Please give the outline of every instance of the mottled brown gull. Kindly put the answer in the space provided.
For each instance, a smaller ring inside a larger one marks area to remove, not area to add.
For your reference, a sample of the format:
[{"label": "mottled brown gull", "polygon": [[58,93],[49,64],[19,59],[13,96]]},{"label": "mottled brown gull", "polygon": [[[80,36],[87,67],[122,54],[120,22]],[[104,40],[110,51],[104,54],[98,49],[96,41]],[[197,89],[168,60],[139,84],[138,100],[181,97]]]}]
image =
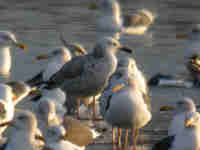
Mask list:
[{"label": "mottled brown gull", "polygon": [[116,40],[110,37],[104,37],[96,43],[95,47],[92,53],[88,54],[89,55],[75,57],[68,63],[67,63],[62,67],[60,71],[55,74],[48,83],[49,83],[49,88],[54,88],[59,85],[62,89],[71,95],[74,95],[80,99],[89,98],[87,97],[95,96],[101,92],[105,87],[107,84],[109,78],[116,69],[117,65],[117,59],[115,55],[115,54],[118,50],[122,50],[126,52],[130,53],[133,51],[125,47],[121,46],[119,42]]},{"label": "mottled brown gull", "polygon": [[176,38],[183,38],[187,39],[187,40],[184,46],[184,63],[186,67],[193,79],[195,85],[199,86],[200,80],[200,48],[199,50],[200,45],[199,40],[200,42],[200,24],[194,24],[192,27],[190,32],[186,34],[178,34],[177,33]]}]

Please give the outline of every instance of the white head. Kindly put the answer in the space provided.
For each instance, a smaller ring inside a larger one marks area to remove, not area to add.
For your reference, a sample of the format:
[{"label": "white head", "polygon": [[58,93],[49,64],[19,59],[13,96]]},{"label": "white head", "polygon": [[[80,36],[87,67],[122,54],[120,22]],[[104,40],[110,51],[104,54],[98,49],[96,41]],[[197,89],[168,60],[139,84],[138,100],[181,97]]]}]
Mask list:
[{"label": "white head", "polygon": [[118,50],[120,50],[124,51],[128,53],[132,53],[132,50],[127,47],[123,46],[121,46],[120,42],[115,39],[114,39],[111,37],[104,37],[102,38],[97,42],[95,47],[94,52],[97,57],[99,56],[99,57],[103,56],[107,53],[114,53]]},{"label": "white head", "polygon": [[199,126],[200,124],[200,114],[197,112],[189,112],[185,114],[185,128],[192,128],[196,126]]},{"label": "white head", "polygon": [[65,47],[59,47],[57,48],[51,52],[46,54],[42,54],[36,57],[37,60],[46,59],[61,59],[61,58],[65,60],[66,62],[70,61],[72,56],[71,55],[70,51]]},{"label": "white head", "polygon": [[27,48],[27,46],[23,44],[18,42],[14,34],[8,31],[0,31],[0,45],[5,46],[11,47],[12,46],[16,46],[22,49],[26,50]]}]

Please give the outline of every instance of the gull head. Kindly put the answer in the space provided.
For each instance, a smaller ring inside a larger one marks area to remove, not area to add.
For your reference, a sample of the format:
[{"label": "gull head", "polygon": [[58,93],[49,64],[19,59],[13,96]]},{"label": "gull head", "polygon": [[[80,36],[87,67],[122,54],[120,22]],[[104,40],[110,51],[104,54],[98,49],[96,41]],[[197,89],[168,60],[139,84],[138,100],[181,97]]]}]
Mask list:
[{"label": "gull head", "polygon": [[115,52],[119,50],[129,53],[132,53],[132,50],[129,48],[125,46],[122,46],[119,41],[111,37],[103,37],[103,38],[99,40],[96,44],[94,52],[96,55],[97,56],[101,56],[105,54],[106,53],[110,53]]},{"label": "gull head", "polygon": [[188,112],[187,114],[186,112],[185,119],[185,128],[192,128],[196,126],[199,126],[200,124],[200,116],[199,112]]},{"label": "gull head", "polygon": [[15,114],[14,118],[11,122],[11,126],[12,126],[17,129],[19,130],[30,131],[28,132],[36,131],[37,127],[37,120],[35,116],[32,112],[28,111],[21,110],[19,111]]},{"label": "gull head", "polygon": [[12,47],[10,46],[15,46],[21,48],[19,49],[27,50],[27,46],[26,45],[19,42],[17,40],[14,34],[8,31],[0,31],[0,45],[5,46]]},{"label": "gull head", "polygon": [[36,57],[36,60],[49,59],[55,59],[55,58],[57,59],[64,58],[66,62],[71,60],[71,56],[72,57],[70,52],[67,48],[63,47],[59,47],[57,48],[51,52],[49,53],[45,53],[40,55]]},{"label": "gull head", "polygon": [[187,112],[194,112],[196,111],[196,107],[192,99],[187,97],[182,98],[184,99],[179,100],[176,102],[171,106],[163,106],[159,109],[162,111],[166,111],[173,110],[175,114],[177,114]]}]

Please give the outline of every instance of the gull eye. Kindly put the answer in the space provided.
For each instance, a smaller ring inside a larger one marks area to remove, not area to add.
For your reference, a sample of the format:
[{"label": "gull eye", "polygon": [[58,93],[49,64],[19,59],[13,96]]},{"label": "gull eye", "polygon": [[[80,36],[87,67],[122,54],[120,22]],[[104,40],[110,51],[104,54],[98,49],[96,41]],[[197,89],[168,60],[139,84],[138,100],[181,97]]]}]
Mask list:
[{"label": "gull eye", "polygon": [[24,116],[19,116],[18,119],[21,120],[25,120],[27,118]]}]

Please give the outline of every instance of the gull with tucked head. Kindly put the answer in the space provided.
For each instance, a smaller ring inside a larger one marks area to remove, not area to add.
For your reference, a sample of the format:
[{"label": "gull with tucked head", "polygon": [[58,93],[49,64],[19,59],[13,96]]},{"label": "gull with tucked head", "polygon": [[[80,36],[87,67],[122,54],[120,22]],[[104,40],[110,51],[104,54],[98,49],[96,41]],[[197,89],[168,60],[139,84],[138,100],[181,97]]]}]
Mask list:
[{"label": "gull with tucked head", "polygon": [[14,34],[8,31],[0,31],[0,73],[7,75],[9,75],[9,73],[11,69],[11,64],[12,60],[11,59],[11,55],[10,51],[11,47],[19,47],[20,49],[27,50],[27,46],[23,44],[18,42]]},{"label": "gull with tucked head", "polygon": [[100,12],[100,15],[97,24],[98,28],[103,31],[118,32],[128,34],[135,34],[140,35],[145,33],[149,26],[153,23],[155,18],[151,12],[145,9],[140,10],[134,15],[121,15],[120,5],[117,0],[102,0],[100,1],[96,1],[96,3],[91,4],[91,7],[89,8],[97,9],[95,8],[99,8]]}]

